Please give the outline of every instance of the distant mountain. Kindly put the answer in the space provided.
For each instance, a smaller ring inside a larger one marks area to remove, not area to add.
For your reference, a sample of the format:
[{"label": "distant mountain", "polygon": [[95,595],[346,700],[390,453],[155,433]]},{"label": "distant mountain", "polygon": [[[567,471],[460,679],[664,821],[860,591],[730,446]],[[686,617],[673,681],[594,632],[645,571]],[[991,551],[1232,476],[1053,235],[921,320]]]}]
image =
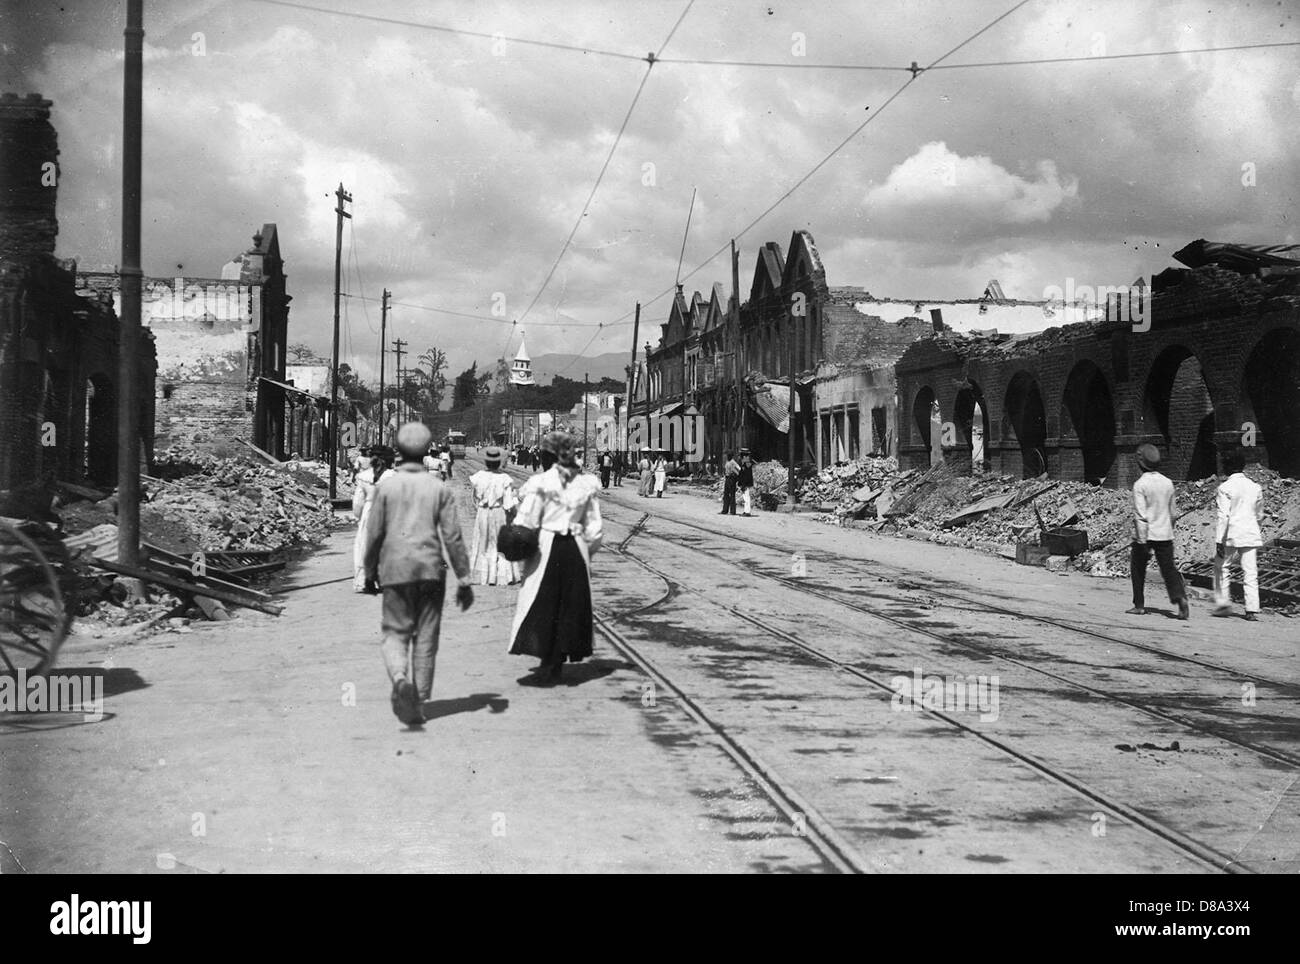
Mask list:
[{"label": "distant mountain", "polygon": [[606,376],[617,379],[621,382],[627,379],[625,368],[630,360],[630,353],[620,353],[616,352],[587,357],[555,353],[532,356],[532,370],[539,385],[550,385],[556,373],[570,379],[580,381],[586,373],[593,383]]}]

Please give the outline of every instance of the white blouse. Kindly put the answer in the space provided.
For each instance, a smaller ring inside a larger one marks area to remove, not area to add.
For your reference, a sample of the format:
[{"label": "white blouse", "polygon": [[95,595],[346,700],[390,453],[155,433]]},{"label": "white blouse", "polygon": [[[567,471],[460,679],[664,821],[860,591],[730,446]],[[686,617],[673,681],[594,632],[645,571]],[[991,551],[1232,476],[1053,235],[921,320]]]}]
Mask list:
[{"label": "white blouse", "polygon": [[470,477],[474,500],[476,507],[487,509],[501,508],[507,511],[516,507],[519,503],[509,476],[502,472],[495,472],[484,469],[476,472]]},{"label": "white blouse", "polygon": [[543,472],[533,476],[524,483],[520,491],[520,508],[514,523],[530,528],[537,528],[559,534],[567,533],[583,538],[592,553],[599,548],[604,533],[598,502],[599,482],[594,476],[582,474],[576,475],[566,486],[555,466]]}]

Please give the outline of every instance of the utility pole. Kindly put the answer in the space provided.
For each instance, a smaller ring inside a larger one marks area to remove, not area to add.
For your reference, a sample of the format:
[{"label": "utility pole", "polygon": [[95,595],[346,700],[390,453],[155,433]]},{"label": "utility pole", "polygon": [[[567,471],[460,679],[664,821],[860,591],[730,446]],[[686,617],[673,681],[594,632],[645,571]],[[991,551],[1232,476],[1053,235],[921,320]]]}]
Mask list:
[{"label": "utility pole", "polygon": [[731,438],[731,445],[723,447],[738,449],[743,446],[743,424],[745,400],[740,382],[741,358],[739,276],[739,255],[733,238],[731,244],[732,303],[729,307],[730,341],[732,352],[729,366],[729,383],[728,390],[736,404],[733,424],[728,427]]},{"label": "utility pole", "polygon": [[589,382],[589,373],[584,372],[583,413],[584,422],[583,443],[583,467],[586,468],[589,453],[588,448],[588,404]]},{"label": "utility pole", "polygon": [[630,431],[630,423],[632,416],[632,407],[637,378],[636,363],[637,347],[639,331],[639,321],[641,309],[640,303],[636,303],[635,307],[634,328],[632,343],[631,363],[628,369],[627,419],[623,436],[623,447],[625,454],[628,450],[627,442]]},{"label": "utility pole", "polygon": [[384,396],[385,382],[386,334],[386,324],[389,302],[391,295],[386,287],[382,293],[380,347],[379,388],[379,444],[385,444],[384,433],[387,424],[386,407]]},{"label": "utility pole", "polygon": [[329,416],[329,494],[332,501],[337,495],[337,470],[339,433],[338,404],[338,380],[340,343],[341,252],[343,220],[352,216],[344,210],[344,204],[352,201],[351,195],[346,192],[340,181],[336,194],[336,255],[334,277],[333,344],[331,379],[331,402]]},{"label": "utility pole", "polygon": [[396,339],[393,343],[396,356],[397,386],[397,419],[400,426],[403,422],[403,413],[404,399],[401,358],[404,352],[404,347],[409,343],[401,339]]},{"label": "utility pole", "polygon": [[795,435],[796,426],[795,405],[796,401],[795,386],[795,318],[792,311],[789,315],[788,336],[788,370],[789,384],[788,407],[788,454],[787,505],[793,507],[797,501],[795,490],[795,456],[796,452]]},{"label": "utility pole", "polygon": [[123,152],[120,289],[121,305],[118,369],[118,541],[118,562],[131,567],[139,565],[140,437],[139,373],[138,349],[142,284],[141,251],[143,24],[143,0],[127,0],[127,24],[124,31]]}]

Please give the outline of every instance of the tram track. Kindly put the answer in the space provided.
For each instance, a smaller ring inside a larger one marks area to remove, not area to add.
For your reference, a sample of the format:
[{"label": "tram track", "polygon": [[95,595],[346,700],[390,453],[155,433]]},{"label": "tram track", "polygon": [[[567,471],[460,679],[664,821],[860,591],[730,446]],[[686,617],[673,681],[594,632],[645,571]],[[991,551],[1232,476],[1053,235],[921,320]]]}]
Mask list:
[{"label": "tram track", "polygon": [[[806,814],[809,840],[822,856],[837,867],[844,863],[857,873],[870,865],[808,801],[804,800],[787,779],[765,764],[710,712],[656,666],[611,624],[653,610],[679,594],[691,592],[666,573],[624,548],[618,553],[662,580],[669,589],[654,603],[598,620],[597,626],[613,647],[676,696],[691,717],[711,731],[737,763],[792,820],[801,812]],[[1097,788],[1030,754],[964,723],[948,712],[924,706],[911,696],[915,709],[978,741],[1131,824],[1211,870],[1227,873],[1253,873],[1230,856],[1192,837]],[[751,615],[704,597],[708,602],[828,666],[845,673],[883,693],[896,696],[896,689],[888,682],[808,643],[798,636]]]}]

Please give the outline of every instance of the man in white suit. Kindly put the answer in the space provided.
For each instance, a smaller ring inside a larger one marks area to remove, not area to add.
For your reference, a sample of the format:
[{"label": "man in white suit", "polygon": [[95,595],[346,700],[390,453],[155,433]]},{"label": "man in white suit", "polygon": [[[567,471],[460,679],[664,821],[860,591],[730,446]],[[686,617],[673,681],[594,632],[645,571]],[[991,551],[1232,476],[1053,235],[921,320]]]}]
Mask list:
[{"label": "man in white suit", "polygon": [[1229,616],[1233,611],[1229,601],[1229,590],[1224,570],[1236,558],[1243,574],[1246,620],[1257,620],[1260,607],[1257,566],[1257,550],[1263,543],[1259,524],[1262,517],[1261,486],[1244,474],[1245,455],[1238,449],[1225,456],[1223,465],[1229,477],[1217,488],[1216,550],[1214,569],[1215,616]]}]

